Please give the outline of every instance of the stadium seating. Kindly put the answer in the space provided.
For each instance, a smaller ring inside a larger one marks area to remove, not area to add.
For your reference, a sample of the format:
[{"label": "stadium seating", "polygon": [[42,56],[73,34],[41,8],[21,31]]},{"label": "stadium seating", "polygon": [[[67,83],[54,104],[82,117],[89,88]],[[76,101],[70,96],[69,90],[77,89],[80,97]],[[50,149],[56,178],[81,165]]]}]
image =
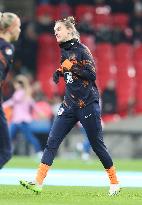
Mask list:
[{"label": "stadium seating", "polygon": [[94,27],[97,28],[104,26],[111,27],[112,25],[112,19],[111,10],[109,6],[105,5],[101,6],[97,6],[95,9],[94,7]]},{"label": "stadium seating", "polygon": [[136,71],[136,82],[135,97],[136,102],[135,109],[136,113],[138,113],[142,112],[142,85],[141,81],[142,75],[142,44],[139,45],[134,47],[134,56],[133,61],[134,59],[134,64]]},{"label": "stadium seating", "polygon": [[113,23],[112,21],[114,27],[119,27],[123,29],[128,28],[129,20],[129,15],[125,13],[115,13],[117,14],[113,14],[112,19],[113,19]]},{"label": "stadium seating", "polygon": [[59,19],[63,17],[66,17],[72,15],[72,11],[71,7],[66,4],[59,4],[57,7],[56,5],[55,12],[56,17],[54,18]]},{"label": "stadium seating", "polygon": [[[37,63],[37,79],[41,82],[43,90],[47,95],[50,98],[52,98],[55,92],[57,92],[57,86],[53,83],[52,78],[53,73],[57,68],[58,65],[59,67],[59,59],[60,61],[59,51],[57,48],[57,46],[56,41],[54,36],[47,34],[43,34],[39,36],[38,43]],[[55,51],[56,49],[56,53]]]},{"label": "stadium seating", "polygon": [[42,16],[47,15],[53,19],[55,20],[56,18],[55,7],[53,5],[47,4],[43,4],[39,5],[36,9],[36,16],[38,17]]},{"label": "stadium seating", "polygon": [[128,107],[129,101],[134,95],[135,81],[135,71],[133,63],[133,49],[131,45],[126,43],[122,43],[115,46],[114,51],[116,65],[117,69],[117,73],[116,86],[118,98],[118,108],[119,112],[126,112]]},{"label": "stadium seating", "polygon": [[[38,70],[41,65],[48,65],[50,63],[54,63],[55,67],[58,65],[59,65],[59,59],[60,59],[58,46],[56,42],[55,37],[52,35],[47,34],[43,34],[39,36],[38,43],[38,48],[37,69]],[[56,49],[56,53],[55,51]]]},{"label": "stadium seating", "polygon": [[88,5],[78,5],[75,10],[75,14],[77,21],[80,21],[86,13],[88,13],[92,15],[92,24],[94,20],[95,9],[96,8]]},{"label": "stadium seating", "polygon": [[115,46],[114,53],[115,51],[115,56],[116,60],[121,61],[121,63],[125,62],[127,63],[132,61],[133,51],[132,45],[128,43],[119,43],[119,44]]},{"label": "stadium seating", "polygon": [[90,50],[92,52],[94,52],[95,48],[95,40],[93,35],[81,35],[80,38],[81,42],[87,46]]},{"label": "stadium seating", "polygon": [[[81,42],[88,46],[94,57],[96,65],[97,71],[97,83],[101,92],[103,91],[106,86],[108,81],[112,79],[116,80],[116,86],[118,97],[118,109],[120,113],[126,112],[129,100],[135,97],[136,102],[136,112],[142,112],[142,87],[141,83],[142,69],[142,44],[133,48],[131,44],[127,43],[120,43],[117,45],[113,45],[109,43],[101,43],[95,44],[95,40],[93,35],[86,35],[82,34],[81,37]],[[60,53],[56,41],[54,37],[48,34],[43,34],[39,36],[38,43],[37,71],[37,78],[42,81],[42,84],[48,96],[52,96],[54,92],[58,92],[62,95],[64,92],[65,87],[62,79],[59,85],[54,85],[52,81],[51,77],[54,71],[59,65],[60,57]],[[118,13],[112,14],[109,6],[105,5],[99,6],[82,5],[78,5],[75,9],[75,14],[77,21],[83,20],[84,15],[89,13],[92,17],[92,23],[93,27],[98,29],[102,26],[113,27],[119,27],[122,29],[128,28],[129,24],[129,15],[125,13]],[[48,14],[50,16],[55,20],[68,15],[72,15],[73,11],[68,5],[62,4],[55,6],[48,4],[44,4],[37,7],[36,12],[37,16]],[[51,83],[47,86],[47,81]]]},{"label": "stadium seating", "polygon": [[48,98],[52,98],[54,96],[54,92],[55,94],[58,90],[57,85],[53,82],[52,77],[54,70],[53,72],[53,68],[54,64],[46,64],[48,65],[44,65],[43,67],[41,66],[37,73],[37,80],[41,82],[41,85],[44,92],[48,97]]},{"label": "stadium seating", "polygon": [[113,50],[113,46],[111,44],[107,43],[101,43],[96,45],[96,49],[93,55],[96,60],[97,74],[99,89],[100,87],[101,91],[105,88],[109,79],[115,79],[116,75],[116,68],[114,62]]}]

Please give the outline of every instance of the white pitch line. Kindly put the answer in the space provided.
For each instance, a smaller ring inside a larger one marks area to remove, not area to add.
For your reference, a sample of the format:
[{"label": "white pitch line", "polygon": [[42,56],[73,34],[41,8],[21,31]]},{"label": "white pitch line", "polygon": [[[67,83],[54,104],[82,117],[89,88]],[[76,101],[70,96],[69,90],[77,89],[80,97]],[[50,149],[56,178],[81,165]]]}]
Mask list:
[{"label": "white pitch line", "polygon": [[[102,171],[89,171],[69,170],[50,170],[45,182],[46,185],[65,186],[109,186],[109,183],[108,178],[106,173]],[[32,169],[11,169],[5,168],[0,171],[0,184],[11,184],[15,185],[19,184],[19,180],[22,179],[28,180],[32,181],[34,179],[36,172],[36,170]],[[142,172],[118,172],[118,176],[122,186],[129,187],[142,187],[142,182],[141,184],[142,178]]]}]

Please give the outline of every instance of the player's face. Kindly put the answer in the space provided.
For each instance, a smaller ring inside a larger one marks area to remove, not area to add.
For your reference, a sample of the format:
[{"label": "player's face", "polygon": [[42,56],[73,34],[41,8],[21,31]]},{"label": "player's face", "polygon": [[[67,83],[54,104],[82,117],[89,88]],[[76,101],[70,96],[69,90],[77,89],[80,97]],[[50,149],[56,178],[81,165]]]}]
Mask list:
[{"label": "player's face", "polygon": [[65,24],[61,22],[57,22],[55,25],[54,30],[56,38],[58,43],[65,42],[71,38],[71,33],[70,29],[66,29],[68,28],[64,25]]},{"label": "player's face", "polygon": [[19,37],[21,30],[20,26],[21,28],[21,23],[19,18],[17,17],[15,20],[15,24],[13,29],[11,33],[11,41],[17,41]]}]

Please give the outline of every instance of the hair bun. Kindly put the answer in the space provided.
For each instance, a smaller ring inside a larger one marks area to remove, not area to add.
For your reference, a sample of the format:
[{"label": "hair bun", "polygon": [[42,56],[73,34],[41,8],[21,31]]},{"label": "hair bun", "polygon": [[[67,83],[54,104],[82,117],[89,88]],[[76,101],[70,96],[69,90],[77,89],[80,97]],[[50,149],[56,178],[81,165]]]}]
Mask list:
[{"label": "hair bun", "polygon": [[67,19],[69,21],[74,25],[76,24],[75,19],[73,16],[68,16]]}]

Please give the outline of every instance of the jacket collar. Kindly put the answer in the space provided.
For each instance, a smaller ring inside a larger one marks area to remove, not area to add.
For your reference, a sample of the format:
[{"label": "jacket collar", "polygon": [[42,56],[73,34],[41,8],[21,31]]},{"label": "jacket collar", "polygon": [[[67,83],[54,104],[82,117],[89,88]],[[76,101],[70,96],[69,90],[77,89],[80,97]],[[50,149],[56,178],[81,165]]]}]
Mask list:
[{"label": "jacket collar", "polygon": [[67,50],[69,49],[74,45],[79,42],[78,39],[72,39],[70,40],[59,44],[60,48],[63,48]]}]

